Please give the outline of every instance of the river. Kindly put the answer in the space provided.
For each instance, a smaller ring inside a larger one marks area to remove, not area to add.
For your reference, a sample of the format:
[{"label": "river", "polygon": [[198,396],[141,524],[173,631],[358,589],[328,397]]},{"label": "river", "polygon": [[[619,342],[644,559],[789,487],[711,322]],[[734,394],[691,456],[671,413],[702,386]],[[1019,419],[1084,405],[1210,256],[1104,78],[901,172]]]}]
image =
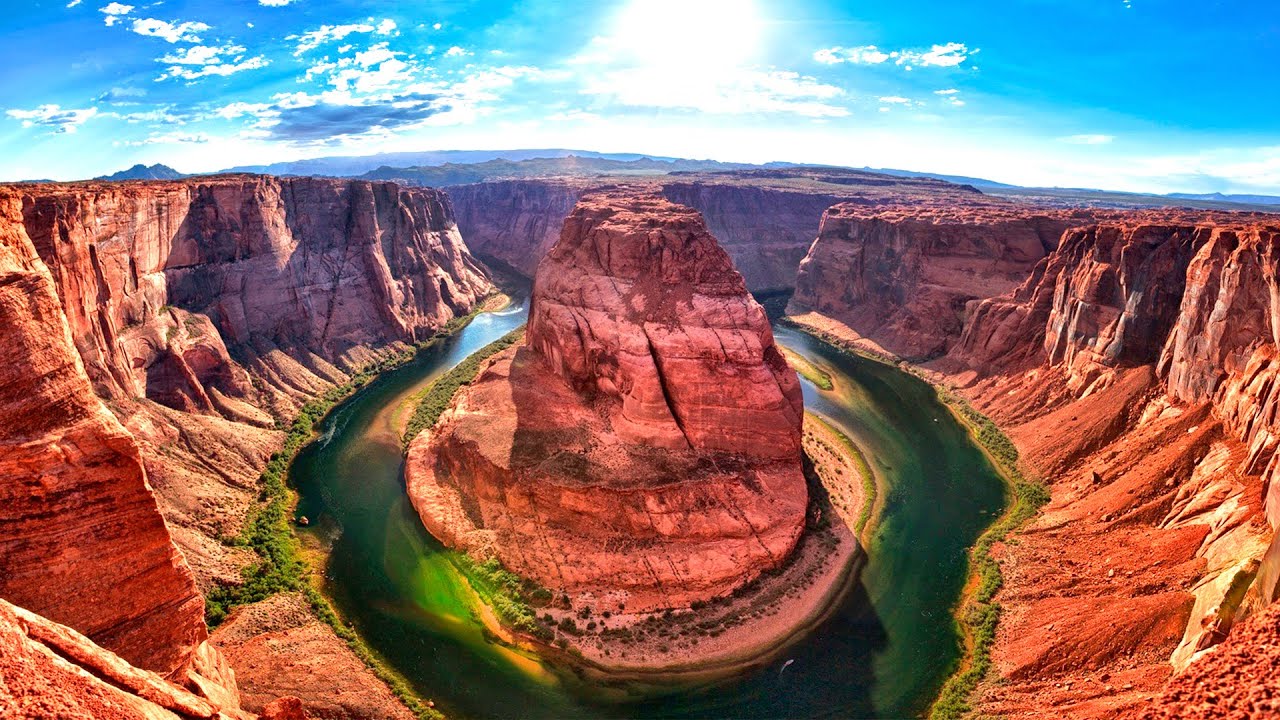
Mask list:
[{"label": "river", "polygon": [[401,368],[383,375],[339,406],[319,425],[320,437],[298,454],[289,475],[301,497],[298,512],[314,520],[307,533],[329,548],[324,590],[369,645],[426,697],[451,716],[471,718],[678,717],[794,718],[907,717],[923,712],[958,659],[961,645],[951,613],[967,576],[967,549],[1004,507],[1003,484],[982,454],[924,381],[893,367],[845,354],[817,339],[782,326],[775,329],[778,339],[832,375],[835,388],[825,392],[802,380],[806,405],[843,430],[863,449],[880,480],[884,506],[869,541],[868,560],[832,616],[770,666],[710,684],[658,686],[586,681],[531,654],[492,642],[471,609],[471,595],[445,550],[421,527],[404,494],[401,449],[396,430],[410,398],[440,373],[524,322],[525,309],[518,305],[502,312],[482,315],[464,329]]}]

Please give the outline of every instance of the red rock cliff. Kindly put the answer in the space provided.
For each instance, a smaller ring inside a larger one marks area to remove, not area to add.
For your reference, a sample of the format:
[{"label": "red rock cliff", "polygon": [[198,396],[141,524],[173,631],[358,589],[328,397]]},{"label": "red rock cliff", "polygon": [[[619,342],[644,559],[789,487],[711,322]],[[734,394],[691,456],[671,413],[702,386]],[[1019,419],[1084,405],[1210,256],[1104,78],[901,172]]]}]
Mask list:
[{"label": "red rock cliff", "polygon": [[[0,458],[13,465],[0,489],[0,595],[81,632],[138,666],[169,673],[192,658],[220,668],[217,654],[204,644],[203,604],[196,589],[240,581],[240,569],[255,557],[218,539],[237,533],[258,492],[257,476],[282,439],[276,424],[288,422],[298,406],[348,377],[349,372],[387,351],[404,349],[468,310],[492,287],[461,241],[444,194],[375,182],[230,176],[166,182],[0,186],[0,226],[9,277],[0,332],[12,356],[0,387]],[[301,659],[284,657],[270,664],[273,675],[313,672]],[[324,628],[315,641],[346,653],[343,642]],[[190,687],[215,686],[188,673],[180,681]],[[377,682],[358,668],[355,682]],[[268,672],[259,664],[241,672]]]},{"label": "red rock cliff", "polygon": [[807,495],[800,467],[801,399],[798,380],[776,349],[767,319],[697,214],[644,191],[614,190],[585,197],[565,223],[560,241],[538,268],[526,345],[498,354],[456,398],[435,428],[412,441],[406,471],[410,496],[428,528],[447,544],[500,558],[509,568],[590,603],[644,611],[683,606],[730,592],[789,557],[803,526]]},{"label": "red rock cliff", "polygon": [[1001,294],[1017,286],[1043,257],[1056,247],[1060,235],[1070,223],[1087,221],[1086,214],[1033,208],[1004,203],[941,203],[874,205],[847,203],[831,207],[823,216],[817,238],[799,266],[796,288],[787,312],[795,315],[815,311],[841,322],[889,352],[911,358],[930,358],[942,354],[961,333],[968,302]]},{"label": "red rock cliff", "polygon": [[148,485],[137,444],[93,393],[61,309],[53,280],[23,228],[20,202],[11,196],[0,198],[0,346],[6,349],[6,361],[0,369],[0,523],[0,596],[78,630],[140,667],[167,674],[183,668],[205,635],[202,601],[187,565],[172,543]]},{"label": "red rock cliff", "polygon": [[447,188],[458,213],[458,225],[476,253],[499,260],[531,278],[540,260],[558,239],[563,220],[583,193],[621,181],[645,184],[672,202],[698,210],[753,292],[790,289],[795,286],[796,272],[817,231],[823,211],[840,201],[872,204],[915,202],[930,198],[960,201],[982,196],[975,189],[926,178],[899,178],[865,172],[808,168],[716,173],[684,173],[643,178],[574,177],[486,182]]},{"label": "red rock cliff", "polygon": [[[1263,509],[1277,506],[1273,363],[1280,341],[1272,299],[1280,225],[1273,216],[1209,215],[1171,211],[1142,213],[1068,231],[1059,246],[1015,291],[977,304],[960,340],[936,366],[964,387],[976,405],[1003,423],[1027,460],[1050,484],[1054,499],[1005,558],[1013,574],[999,598],[1007,610],[993,659],[1003,675],[1042,682],[1068,680],[1066,688],[1047,695],[1030,680],[991,691],[981,711],[1029,716],[1053,707],[1081,717],[1108,716],[1123,707],[1137,707],[1159,692],[1172,667],[1182,668],[1220,641],[1251,605],[1241,601],[1274,534]],[[1274,587],[1256,586],[1249,593],[1264,601],[1274,597]]]}]

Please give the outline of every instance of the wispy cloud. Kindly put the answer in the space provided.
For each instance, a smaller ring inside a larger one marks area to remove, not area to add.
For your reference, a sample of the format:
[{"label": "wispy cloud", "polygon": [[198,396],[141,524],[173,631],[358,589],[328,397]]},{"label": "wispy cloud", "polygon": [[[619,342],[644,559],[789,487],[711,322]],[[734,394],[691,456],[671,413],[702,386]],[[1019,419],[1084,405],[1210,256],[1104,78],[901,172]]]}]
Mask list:
[{"label": "wispy cloud", "polygon": [[397,25],[393,20],[384,19],[375,26],[373,18],[369,18],[367,22],[339,25],[324,25],[317,29],[305,32],[299,35],[290,35],[285,39],[296,40],[295,56],[299,56],[326,43],[343,39],[354,34],[376,34],[382,36],[389,36],[397,34]]},{"label": "wispy cloud", "polygon": [[58,104],[45,104],[31,110],[13,109],[5,111],[8,116],[22,121],[23,127],[48,127],[54,134],[67,133],[75,133],[78,127],[97,114],[99,110],[95,107],[83,109],[64,109]]},{"label": "wispy cloud", "polygon": [[269,7],[282,7],[287,6],[299,0],[258,0],[259,5]]},{"label": "wispy cloud", "polygon": [[191,81],[213,76],[224,77],[240,72],[266,67],[271,62],[263,56],[245,57],[246,48],[229,43],[219,46],[211,46],[197,45],[179,49],[156,60],[170,66],[157,80],[159,81],[175,78]]},{"label": "wispy cloud", "polygon": [[964,63],[981,50],[968,48],[965,43],[951,42],[940,45],[936,44],[927,49],[906,49],[885,51],[873,45],[850,48],[838,46],[820,49],[813,54],[813,59],[820,63],[831,65],[845,63],[861,65],[881,65],[889,62],[906,70],[911,70],[917,67],[955,67]]}]

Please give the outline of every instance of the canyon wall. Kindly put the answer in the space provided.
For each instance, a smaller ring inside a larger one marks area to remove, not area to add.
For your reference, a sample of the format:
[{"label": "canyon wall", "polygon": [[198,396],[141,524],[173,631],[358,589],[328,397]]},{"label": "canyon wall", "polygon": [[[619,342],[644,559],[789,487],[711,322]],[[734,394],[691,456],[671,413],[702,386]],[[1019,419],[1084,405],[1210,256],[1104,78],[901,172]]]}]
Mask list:
[{"label": "canyon wall", "polygon": [[968,303],[1003,293],[1021,284],[1036,264],[1057,246],[1058,239],[1070,224],[1087,222],[1091,216],[1081,211],[1044,210],[1008,203],[967,201],[959,203],[872,204],[842,203],[824,212],[817,237],[801,262],[788,313],[798,316],[814,311],[852,328],[873,349],[912,359],[928,359],[942,355],[961,333]]},{"label": "canyon wall", "polygon": [[641,612],[683,607],[729,593],[788,558],[803,528],[808,495],[800,465],[800,428],[803,410],[798,378],[777,350],[767,318],[698,214],[643,188],[585,195],[564,225],[560,240],[540,264],[535,281],[526,344],[497,354],[457,396],[436,425],[412,441],[405,470],[410,498],[429,530],[447,544],[501,560],[507,567],[587,605]]},{"label": "canyon wall", "polygon": [[452,318],[467,313],[492,286],[463,243],[443,193],[391,184],[328,179],[227,176],[183,181],[14,187],[9,192],[21,206],[21,223],[52,276],[77,349],[94,388],[137,439],[163,513],[204,590],[218,582],[238,582],[239,570],[252,556],[216,540],[237,533],[256,492],[257,475],[283,438],[276,428],[308,400],[347,378],[349,372],[385,352],[425,339]]},{"label": "canyon wall", "polygon": [[[492,286],[461,240],[445,195],[431,190],[407,190],[392,184],[320,179],[230,176],[166,182],[0,186],[0,332],[10,360],[0,378],[0,442],[7,481],[0,489],[0,596],[78,632],[137,667],[165,675],[228,708],[236,706],[235,682],[220,655],[206,643],[201,589],[240,581],[240,569],[256,559],[251,551],[221,541],[236,534],[259,492],[257,476],[283,438],[280,429],[301,405],[388,352],[405,350],[471,309]],[[272,674],[313,671],[296,661],[274,663]],[[349,655],[341,640],[325,627],[317,640]],[[378,682],[355,662],[368,683]]]},{"label": "canyon wall", "polygon": [[0,343],[7,355],[0,376],[0,500],[0,595],[59,623],[71,625],[134,664],[166,675],[184,668],[196,646],[204,640],[203,604],[189,569],[169,537],[146,478],[139,450],[132,438],[92,392],[59,304],[55,284],[23,228],[19,199],[0,196]]},{"label": "canyon wall", "polygon": [[1208,216],[1171,211],[1141,214],[1070,230],[1021,286],[1002,296],[977,302],[958,342],[933,367],[1009,431],[1030,470],[1044,476],[1054,498],[1003,558],[1008,578],[1000,599],[1006,609],[994,659],[1001,674],[1022,682],[989,688],[979,710],[1004,714],[1034,714],[1050,708],[1088,718],[1138,706],[1160,692],[1172,669],[1181,669],[1226,637],[1237,619],[1271,598],[1265,588],[1251,588],[1276,525],[1274,375],[1272,359],[1280,347],[1274,278],[1280,222],[1269,216],[1226,215]]},{"label": "canyon wall", "polygon": [[472,249],[483,256],[499,260],[531,278],[540,260],[558,239],[561,225],[579,197],[589,190],[621,185],[643,186],[671,201],[700,211],[709,229],[734,262],[752,292],[793,289],[797,270],[815,236],[825,209],[840,201],[867,204],[903,203],[980,198],[981,194],[972,188],[926,178],[899,178],[858,171],[817,168],[795,168],[721,173],[676,173],[658,176],[575,177],[494,181],[446,188],[458,213],[458,224]]}]

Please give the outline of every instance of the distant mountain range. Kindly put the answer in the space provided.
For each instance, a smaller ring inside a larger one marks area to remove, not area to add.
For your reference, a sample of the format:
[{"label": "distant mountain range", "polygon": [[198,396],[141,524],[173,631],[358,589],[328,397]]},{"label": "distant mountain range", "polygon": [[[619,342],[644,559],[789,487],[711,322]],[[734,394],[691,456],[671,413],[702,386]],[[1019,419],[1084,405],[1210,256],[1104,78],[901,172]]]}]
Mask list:
[{"label": "distant mountain range", "polygon": [[1182,199],[1267,205],[1280,205],[1280,197],[1265,195],[1212,193],[1204,194],[1178,193],[1169,193],[1166,197]]},{"label": "distant mountain range", "polygon": [[162,164],[147,166],[140,163],[128,169],[123,170],[110,175],[100,176],[94,180],[107,181],[140,180],[169,180],[182,178],[186,176],[172,168]]},{"label": "distant mountain range", "polygon": [[[305,175],[391,180],[421,186],[443,186],[465,184],[500,178],[525,178],[564,175],[650,175],[677,172],[722,171],[768,168],[794,168],[803,164],[780,162],[757,164],[731,163],[629,153],[613,153],[553,148],[549,149],[459,150],[388,153],[365,156],[332,156],[269,164],[232,167],[213,174],[250,173],[290,176]],[[1280,206],[1280,196],[1255,194],[1193,193],[1145,194],[1081,188],[1042,188],[1013,185],[976,177],[895,169],[863,167],[862,171],[898,177],[931,178],[975,187],[990,194],[1041,198],[1057,202],[1074,202],[1112,207],[1147,207],[1174,204],[1225,210],[1271,210]],[[184,174],[162,164],[140,165],[96,180],[145,180],[185,178]],[[834,165],[813,167],[849,168]]]},{"label": "distant mountain range", "polygon": [[[417,168],[449,164],[460,165],[471,165],[497,160],[516,162],[528,160],[565,158],[594,159],[628,162],[643,160],[662,162],[705,163],[699,167],[726,169],[757,166],[743,164],[688,160],[678,158],[630,153],[604,153],[592,151],[564,149],[517,149],[513,150],[464,150],[388,153],[365,156],[324,157],[263,165],[233,167],[219,173],[261,173],[277,175],[313,175],[343,177],[356,177],[385,167],[398,168]],[[771,163],[765,167],[790,165]]]},{"label": "distant mountain range", "polygon": [[438,187],[473,183],[502,178],[529,178],[574,175],[584,176],[599,175],[654,175],[686,171],[720,171],[756,168],[761,166],[707,161],[675,159],[656,159],[647,157],[625,160],[601,157],[570,156],[549,158],[543,157],[514,161],[504,158],[475,163],[455,163],[401,168],[385,166],[361,175],[362,179],[395,181],[411,185]]}]

